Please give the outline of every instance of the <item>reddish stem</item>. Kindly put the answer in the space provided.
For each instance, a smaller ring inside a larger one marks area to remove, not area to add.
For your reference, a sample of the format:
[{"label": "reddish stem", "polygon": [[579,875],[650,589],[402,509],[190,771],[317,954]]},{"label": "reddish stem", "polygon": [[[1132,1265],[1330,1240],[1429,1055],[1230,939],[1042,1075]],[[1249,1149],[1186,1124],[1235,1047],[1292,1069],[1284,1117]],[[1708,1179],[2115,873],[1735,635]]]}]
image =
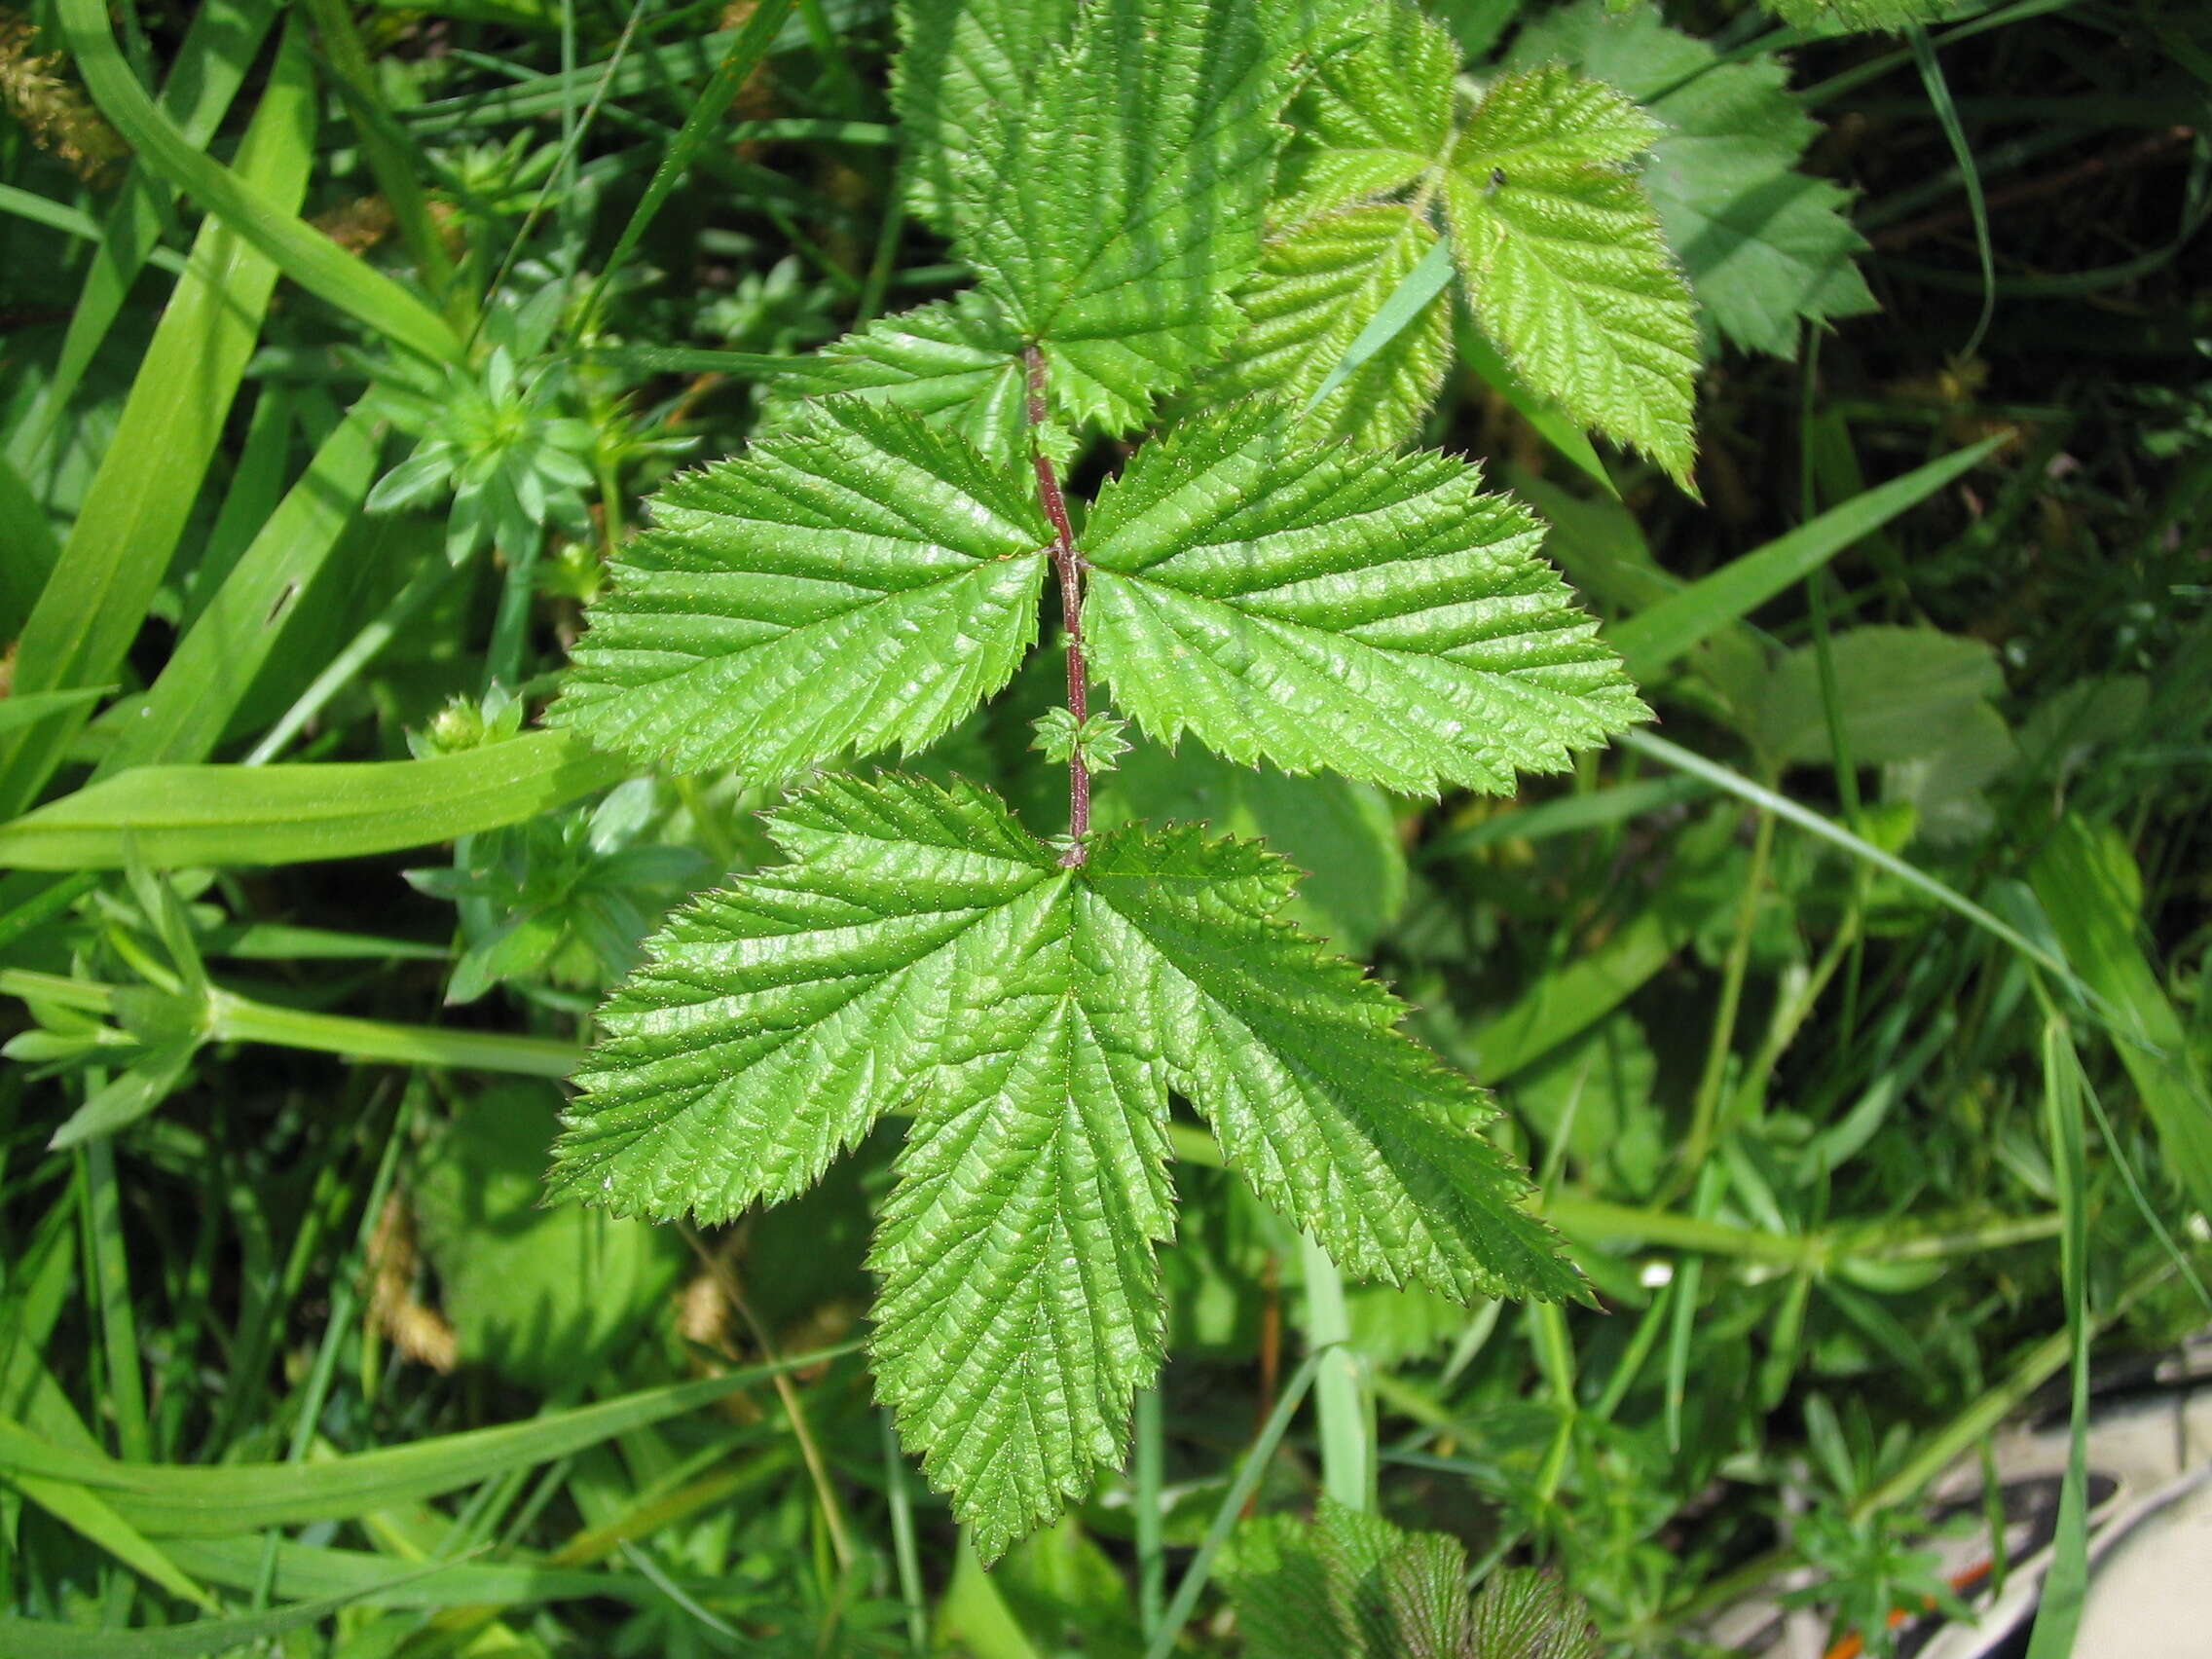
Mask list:
[{"label": "reddish stem", "polygon": [[[1035,436],[1048,418],[1045,360],[1039,348],[1032,343],[1024,351],[1027,380],[1026,415],[1032,433],[1032,447],[1039,498],[1055,535],[1052,557],[1061,598],[1067,656],[1067,707],[1079,726],[1088,718],[1088,680],[1081,629],[1082,571],[1058,476]],[[1089,827],[1089,773],[1079,752],[1070,754],[1070,832],[1073,843],[1061,862],[1071,866],[1083,864],[1087,857],[1086,841]]]}]

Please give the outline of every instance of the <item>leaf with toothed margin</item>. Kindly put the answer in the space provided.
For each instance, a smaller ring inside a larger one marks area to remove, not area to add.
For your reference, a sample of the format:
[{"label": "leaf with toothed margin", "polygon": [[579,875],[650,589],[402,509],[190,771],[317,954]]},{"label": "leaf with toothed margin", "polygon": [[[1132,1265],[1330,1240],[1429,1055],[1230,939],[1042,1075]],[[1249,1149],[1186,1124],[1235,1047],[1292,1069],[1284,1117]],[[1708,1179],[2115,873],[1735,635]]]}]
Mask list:
[{"label": "leaf with toothed margin", "polygon": [[1321,63],[1293,103],[1290,120],[1295,135],[1285,156],[1273,217],[1278,224],[1293,225],[1316,213],[1388,197],[1441,166],[1450,149],[1458,51],[1444,25],[1405,5],[1379,3],[1365,13],[1363,38],[1355,47]]},{"label": "leaf with toothed margin", "polygon": [[1094,898],[1103,955],[1116,964],[1130,1015],[1154,1031],[1172,1085],[1205,1117],[1229,1162],[1272,1209],[1310,1233],[1347,1272],[1397,1284],[1415,1280],[1466,1302],[1480,1296],[1531,1295],[1551,1300],[1585,1297],[1580,1275],[1561,1257],[1555,1235],[1521,1207],[1531,1189],[1508,1159],[1474,1131],[1495,1113],[1485,1092],[1436,1060],[1398,1028],[1405,1005],[1356,966],[1276,917],[1294,883],[1286,864],[1252,843],[1206,840],[1198,830],[1102,837],[1084,869],[1086,894]]},{"label": "leaf with toothed margin", "polygon": [[[1213,405],[1256,394],[1306,404],[1438,239],[1434,228],[1404,204],[1357,205],[1316,216],[1271,237],[1257,274],[1236,296],[1249,320],[1232,351],[1198,389],[1197,398]],[[1340,437],[1362,448],[1391,448],[1411,437],[1441,387],[1451,350],[1452,298],[1447,290],[1433,295],[1394,337],[1303,418],[1306,428],[1316,436]]]},{"label": "leaf with toothed margin", "polygon": [[877,321],[795,361],[778,379],[765,413],[771,431],[802,419],[812,399],[841,394],[905,409],[939,429],[956,433],[996,463],[1022,460],[1028,455],[1022,343],[990,300],[971,293]]},{"label": "leaf with toothed margin", "polygon": [[955,246],[979,273],[980,286],[1024,339],[1040,343],[1056,397],[1069,413],[1121,432],[1144,422],[1157,398],[1174,391],[1228,343],[1239,320],[1229,295],[1255,268],[1273,156],[1284,130],[1275,121],[1292,80],[1250,0],[1094,0],[1082,11],[1067,48],[1049,54],[1027,98],[996,101],[980,122],[971,163],[954,184]]},{"label": "leaf with toothed margin", "polygon": [[781,779],[847,753],[926,746],[1008,682],[1035,634],[1037,596],[1051,535],[1026,473],[991,464],[965,440],[937,432],[905,411],[845,397],[824,401],[793,430],[757,442],[742,457],[677,479],[652,500],[653,529],[625,544],[613,568],[611,589],[595,602],[549,723],[573,727],[596,744],[682,770],[731,765],[757,782]]},{"label": "leaf with toothed margin", "polygon": [[556,1149],[550,1187],[624,1213],[720,1222],[804,1190],[884,1112],[903,1103],[939,1058],[955,1002],[988,983],[1038,909],[1051,907],[1054,861],[980,790],[825,779],[768,817],[768,832],[793,862],[744,877],[682,907],[646,943],[644,964],[602,1006],[600,1039],[575,1081],[581,1091]]},{"label": "leaf with toothed margin", "polygon": [[1232,1165],[1356,1272],[1421,1280],[1456,1294],[1581,1295],[1551,1233],[1520,1207],[1527,1183],[1473,1128],[1489,1112],[1479,1090],[1441,1068],[1397,1028],[1403,1006],[1352,965],[1273,916],[1292,887],[1287,866],[1249,844],[1129,828],[1092,837],[1085,865],[1066,866],[983,790],[892,776],[825,779],[771,816],[772,834],[793,861],[698,900],[646,943],[645,965],[610,999],[557,1152],[552,1187],[625,1212],[726,1220],[753,1202],[795,1194],[888,1111],[913,1118],[871,1261],[883,1279],[874,1346],[881,1396],[987,1558],[1087,1488],[1097,1465],[1120,1458],[1134,1392],[1158,1375],[1164,1334],[1155,1247],[1173,1231],[1166,1156],[1167,1088],[1183,1090],[1215,1126]]},{"label": "leaf with toothed margin", "polygon": [[1582,424],[1647,453],[1686,489],[1694,456],[1694,398],[1699,344],[1690,291],[1662,236],[1652,203],[1628,168],[1663,129],[1616,90],[1549,65],[1495,80],[1456,140],[1442,189],[1455,250],[1478,321],[1527,384]]},{"label": "leaf with toothed margin", "polygon": [[1080,542],[1090,571],[1084,618],[1088,654],[1121,707],[1157,738],[1173,743],[1185,730],[1234,761],[1265,760],[1291,772],[1330,770],[1411,793],[1434,793],[1447,781],[1495,793],[1513,789],[1516,771],[1552,771],[1647,715],[1611,652],[1554,569],[1536,555],[1542,530],[1518,503],[1480,492],[1476,468],[1434,452],[1384,458],[1300,440],[1279,406],[1254,404],[1188,424],[1143,449],[1093,505]]},{"label": "leaf with toothed margin", "polygon": [[907,200],[917,215],[941,229],[950,229],[950,203],[962,175],[976,164],[978,129],[992,105],[1025,101],[1038,67],[1051,49],[1065,44],[1079,9],[1077,0],[899,0],[897,18],[901,47],[894,68],[892,93],[905,147]]}]

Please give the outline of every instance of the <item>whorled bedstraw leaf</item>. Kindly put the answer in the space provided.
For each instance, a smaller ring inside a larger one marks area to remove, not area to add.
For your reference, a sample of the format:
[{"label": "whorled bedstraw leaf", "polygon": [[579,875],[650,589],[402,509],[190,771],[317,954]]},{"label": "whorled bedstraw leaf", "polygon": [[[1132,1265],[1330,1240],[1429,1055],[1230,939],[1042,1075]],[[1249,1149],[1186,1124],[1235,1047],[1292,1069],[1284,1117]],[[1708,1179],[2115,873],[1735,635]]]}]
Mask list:
[{"label": "whorled bedstraw leaf", "polygon": [[1291,84],[1250,0],[1094,0],[1081,12],[1070,47],[1050,55],[1027,98],[991,104],[955,188],[956,248],[978,270],[981,287],[1024,338],[1041,344],[1060,410],[1120,431],[1143,422],[1157,397],[1172,393],[1228,343],[1239,319],[1229,295],[1257,265],[1266,198],[1281,127],[1274,121]]},{"label": "whorled bedstraw leaf", "polygon": [[1456,1293],[1580,1294],[1550,1232],[1519,1207],[1527,1186],[1505,1158],[1472,1132],[1488,1110],[1476,1088],[1440,1067],[1397,1028],[1403,1006],[1352,965],[1272,916],[1291,888],[1286,866],[1254,846],[1131,827],[1092,837],[1085,865],[1067,867],[984,791],[897,776],[823,780],[772,816],[773,835],[793,860],[694,902],[647,943],[644,967],[610,1000],[557,1153],[552,1187],[624,1212],[727,1219],[752,1202],[796,1193],[888,1110],[913,1117],[872,1260],[883,1280],[875,1346],[881,1395],[987,1557],[1086,1487],[1095,1464],[1120,1456],[1132,1396],[1160,1367],[1163,1331],[1154,1247],[1172,1231],[1165,1132],[1168,1087],[1182,1090],[1216,1126],[1231,1163],[1355,1272],[1419,1279]]},{"label": "whorled bedstraw leaf", "polygon": [[1029,97],[1032,78],[1050,50],[1065,44],[1074,25],[1079,0],[900,0],[896,13],[901,48],[894,69],[892,95],[904,142],[907,201],[919,216],[942,229],[949,229],[949,205],[958,179],[975,164],[978,127],[994,103],[1019,103]]},{"label": "whorled bedstraw leaf", "polygon": [[1447,781],[1495,793],[1512,790],[1516,771],[1560,771],[1574,750],[1595,746],[1646,715],[1614,655],[1538,548],[1541,526],[1509,498],[1482,494],[1476,468],[1435,452],[1385,458],[1303,441],[1289,430],[1281,407],[1256,402],[1188,424],[1143,448],[1095,502],[1080,541],[1090,570],[1084,620],[1088,655],[1124,711],[1164,743],[1187,731],[1226,757],[1300,772],[1329,770],[1411,793],[1434,793]]},{"label": "whorled bedstraw leaf", "polygon": [[1554,64],[1495,80],[1456,140],[1443,195],[1457,258],[1480,324],[1526,383],[1583,424],[1647,453],[1686,488],[1694,454],[1694,384],[1700,345],[1689,289],[1664,240],[1651,203],[1628,168],[1660,131],[1659,126],[1619,92]]},{"label": "whorled bedstraw leaf", "polygon": [[611,588],[596,601],[550,723],[573,727],[596,744],[685,770],[731,765],[756,781],[773,781],[848,752],[926,745],[1007,682],[1035,633],[1037,595],[1050,533],[1028,479],[904,411],[845,396],[823,401],[795,429],[757,442],[743,456],[678,478],[652,500],[653,528],[626,544],[613,568]]},{"label": "whorled bedstraw leaf", "polygon": [[[1219,369],[1200,387],[1198,396],[1209,405],[1257,394],[1280,396],[1303,407],[1438,238],[1432,227],[1405,203],[1359,204],[1313,216],[1270,237],[1259,271],[1236,296],[1248,322]],[[1368,448],[1391,448],[1410,437],[1439,391],[1451,350],[1451,295],[1436,293],[1390,342],[1353,372],[1304,420],[1308,430]]]},{"label": "whorled bedstraw leaf", "polygon": [[1021,339],[987,297],[972,292],[874,322],[793,362],[776,381],[766,414],[769,430],[787,426],[819,397],[845,394],[908,410],[938,428],[958,433],[987,459],[1001,462],[1026,457],[1025,380]]},{"label": "whorled bedstraw leaf", "polygon": [[1650,9],[1612,17],[1599,0],[1581,1],[1535,20],[1517,35],[1510,60],[1514,67],[1553,61],[1608,83],[1641,101],[1663,126],[1641,175],[1670,244],[1679,257],[1702,309],[1722,337],[1741,347],[1793,358],[1801,334],[1800,321],[1862,314],[1877,307],[1852,261],[1866,245],[1846,217],[1847,192],[1795,166],[1820,129],[1788,92],[1787,68],[1771,55],[1721,64],[1711,45],[1667,27]]}]

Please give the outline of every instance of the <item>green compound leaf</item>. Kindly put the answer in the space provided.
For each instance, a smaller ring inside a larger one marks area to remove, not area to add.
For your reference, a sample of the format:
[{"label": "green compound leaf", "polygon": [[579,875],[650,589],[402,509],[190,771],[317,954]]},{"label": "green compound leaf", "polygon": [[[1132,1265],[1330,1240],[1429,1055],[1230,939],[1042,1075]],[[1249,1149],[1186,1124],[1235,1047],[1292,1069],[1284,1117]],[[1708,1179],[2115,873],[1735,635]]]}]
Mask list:
[{"label": "green compound leaf", "polygon": [[[1435,230],[1402,203],[1356,205],[1311,217],[1270,239],[1258,274],[1236,296],[1249,320],[1234,350],[1199,391],[1209,404],[1264,393],[1304,404],[1320,387],[1361,332],[1438,240]],[[1442,291],[1430,298],[1389,343],[1354,371],[1305,419],[1309,430],[1365,448],[1393,448],[1413,434],[1442,385],[1451,350],[1451,296]]]},{"label": "green compound leaf", "polygon": [[937,428],[957,433],[989,460],[1000,462],[1026,457],[1025,386],[1021,340],[991,301],[973,292],[875,322],[795,362],[776,383],[776,397],[769,407],[770,426],[781,426],[801,416],[807,400],[845,393],[909,411]]},{"label": "green compound leaf", "polygon": [[1650,202],[1626,167],[1653,140],[1659,127],[1618,92],[1554,65],[1503,77],[1493,84],[1456,143],[1443,193],[1454,240],[1478,320],[1527,383],[1585,425],[1644,451],[1686,487],[1693,457],[1694,379],[1699,365],[1697,330],[1688,287],[1667,247]]},{"label": "green compound leaf", "polygon": [[1762,0],[1769,10],[1801,29],[1901,30],[1915,24],[1938,20],[1953,9],[1950,0]]},{"label": "green compound leaf", "polygon": [[977,162],[980,129],[993,105],[1020,103],[1028,97],[1033,75],[1050,51],[1065,43],[1076,19],[1077,0],[902,0],[896,11],[901,47],[893,76],[893,101],[906,144],[906,199],[918,215],[940,228],[950,228],[950,204],[958,181]]},{"label": "green compound leaf", "polygon": [[1416,1280],[1461,1300],[1503,1293],[1570,1300],[1585,1295],[1578,1273],[1560,1257],[1554,1235],[1520,1207],[1530,1188],[1507,1159],[1473,1131],[1495,1113],[1483,1091],[1438,1062],[1397,1028],[1405,1006],[1358,968],[1275,917],[1294,884],[1285,864],[1252,843],[1205,840],[1197,829],[1173,828],[1157,834],[1119,833],[1100,839],[1084,873],[1097,900],[1104,959],[1114,962],[1125,1005],[1158,1032],[1172,1083],[1207,1119],[1228,1161],[1272,1208],[1311,1234],[1346,1272],[1395,1284]]},{"label": "green compound leaf", "polygon": [[1457,50],[1445,26],[1400,4],[1373,5],[1361,19],[1366,37],[1356,49],[1324,60],[1297,98],[1290,121],[1298,135],[1285,159],[1282,198],[1273,213],[1278,222],[1293,223],[1315,212],[1390,195],[1421,177],[1445,159],[1451,143]]},{"label": "green compound leaf", "polygon": [[836,778],[796,798],[768,820],[769,833],[794,863],[746,877],[682,908],[647,942],[645,965],[601,1008],[602,1038],[575,1081],[581,1090],[556,1151],[549,1186],[622,1213],[728,1222],[756,1201],[777,1201],[804,1190],[884,1112],[906,1101],[940,1056],[956,1003],[988,985],[1056,894],[1054,861],[988,796],[887,780],[879,787]]},{"label": "green compound leaf", "polygon": [[1326,1652],[1334,1659],[1595,1659],[1599,1647],[1586,1604],[1550,1574],[1518,1567],[1494,1567],[1471,1603],[1464,1588],[1468,1568],[1462,1545],[1447,1533],[1403,1530],[1383,1519],[1324,1497],[1311,1524],[1281,1514],[1259,1517],[1240,1528],[1222,1574],[1251,1659],[1302,1659]]},{"label": "green compound leaf", "polygon": [[1135,1390],[1155,1380],[1164,1357],[1164,1308],[1154,1245],[1173,1235],[1173,1197],[1166,1170],[1166,1099],[1159,1062],[1133,1043],[1113,970],[1072,877],[1051,877],[1055,903],[1028,910],[991,979],[962,986],[937,1070],[914,1099],[915,1117],[870,1264],[883,1277],[873,1346],[882,1394],[934,1483],[951,1491],[985,1561],[1088,1488],[1093,1465],[1122,1461]]},{"label": "green compound leaf", "polygon": [[1580,1294],[1548,1231],[1519,1207],[1527,1186],[1505,1158],[1471,1132],[1488,1112],[1479,1090],[1440,1067],[1396,1027],[1404,1009],[1380,985],[1272,915],[1291,891],[1287,867],[1254,846],[1130,828],[1094,838],[1087,865],[1068,868],[984,791],[893,776],[825,780],[773,816],[772,834],[794,861],[697,901],[648,942],[643,969],[610,1001],[557,1154],[552,1187],[626,1213],[694,1213],[711,1222],[798,1191],[888,1110],[914,1119],[871,1261],[883,1279],[875,1346],[881,1393],[987,1557],[1048,1515],[1124,1447],[1132,1393],[1158,1373],[1164,1339],[1155,1249],[1173,1230],[1164,1135],[1170,1085],[1215,1123],[1230,1162],[1357,1272],[1421,1280],[1456,1293]]},{"label": "green compound leaf", "polygon": [[931,431],[916,415],[848,397],[825,401],[798,429],[757,442],[745,456],[677,479],[653,502],[654,529],[629,542],[614,567],[611,591],[593,604],[568,681],[547,718],[609,749],[684,769],[734,765],[755,780],[776,780],[847,752],[926,746],[1007,682],[1035,634],[1037,594],[1050,531],[1022,475],[991,465],[968,443]]},{"label": "green compound leaf", "polygon": [[1258,403],[1190,424],[1145,447],[1093,506],[1081,547],[1091,568],[1084,621],[1089,656],[1125,711],[1163,743],[1187,731],[1228,758],[1302,772],[1327,769],[1411,793],[1434,793],[1444,781],[1495,793],[1512,790],[1516,771],[1560,771],[1573,750],[1595,746],[1647,713],[1554,568],[1536,556],[1541,527],[1516,502],[1480,493],[1476,469],[1434,452],[1384,459],[1303,443],[1285,429],[1281,409]]},{"label": "green compound leaf", "polygon": [[1583,2],[1539,19],[1517,36],[1512,60],[1518,66],[1553,60],[1608,83],[1640,100],[1663,126],[1641,175],[1669,242],[1680,259],[1701,306],[1720,334],[1735,345],[1789,358],[1797,351],[1801,320],[1865,314],[1877,306],[1852,261],[1866,245],[1844,214],[1849,195],[1835,184],[1794,170],[1819,129],[1787,91],[1788,71],[1773,57],[1719,64],[1711,46],[1669,28],[1651,11],[1609,17],[1601,0]]},{"label": "green compound leaf", "polygon": [[1190,5],[1186,0],[1096,0],[1081,14],[1070,47],[1051,55],[1027,98],[993,104],[973,156],[955,185],[956,246],[980,272],[981,285],[1022,337],[1043,347],[1056,398],[1066,413],[1124,431],[1145,420],[1156,397],[1173,391],[1227,344],[1239,319],[1229,295],[1257,265],[1265,202],[1280,129],[1273,119],[1288,92],[1288,77],[1249,4]]}]

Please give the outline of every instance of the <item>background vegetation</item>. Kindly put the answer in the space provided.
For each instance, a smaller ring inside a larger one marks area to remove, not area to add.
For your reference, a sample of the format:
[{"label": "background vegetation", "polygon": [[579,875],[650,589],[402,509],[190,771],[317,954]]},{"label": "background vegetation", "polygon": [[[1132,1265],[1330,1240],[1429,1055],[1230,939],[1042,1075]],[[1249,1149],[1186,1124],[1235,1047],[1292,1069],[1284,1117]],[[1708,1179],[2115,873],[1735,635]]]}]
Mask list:
[{"label": "background vegetation", "polygon": [[[1662,724],[1513,801],[1424,805],[1140,749],[1099,810],[1259,830],[1310,872],[1305,915],[1417,1001],[1423,1039],[1492,1087],[1606,1309],[1483,1308],[1370,1288],[1308,1300],[1298,1240],[1179,1140],[1183,1233],[1168,1254],[1173,1356],[1123,1480],[985,1575],[891,1442],[861,1359],[864,1245],[893,1146],[881,1136],[802,1199],[705,1235],[536,1203],[560,1089],[598,996],[676,896],[766,855],[741,780],[640,777],[533,725],[608,555],[671,470],[737,448],[794,354],[964,280],[901,208],[889,7],[864,0],[742,3],[120,6],[61,0],[0,13],[0,640],[13,641],[0,741],[0,980],[13,1032],[0,1098],[0,1546],[14,1609],[0,1650],[48,1653],[615,1654],[1239,1651],[1208,1527],[1373,1484],[1393,1522],[1457,1536],[1472,1573],[1523,1559],[1556,1566],[1622,1653],[1698,1653],[1705,1615],[1791,1567],[1801,1597],[1879,1645],[1888,1610],[1932,1593],[1924,1489],[2013,1412],[2079,1403],[2088,1360],[2120,1371],[2202,1323],[2209,1097],[2212,362],[2201,225],[2212,206],[2212,23],[2186,0],[2013,0],[1899,36],[1790,28],[1725,3],[1667,9],[1701,57],[1637,94],[1673,123],[1672,198],[1720,223],[1825,178],[1866,245],[1821,221],[1788,293],[1738,265],[1698,283],[1713,334],[1694,499],[1645,464],[1597,455],[1511,384],[1463,324],[1428,442],[1480,457],[1555,526],[1549,549],[1604,615]],[[1472,70],[1599,22],[1590,6],[1438,4]],[[926,764],[1026,787],[1021,685]],[[1686,95],[1753,70],[1765,127]],[[1325,1349],[1334,1413],[1286,1413]]]}]

